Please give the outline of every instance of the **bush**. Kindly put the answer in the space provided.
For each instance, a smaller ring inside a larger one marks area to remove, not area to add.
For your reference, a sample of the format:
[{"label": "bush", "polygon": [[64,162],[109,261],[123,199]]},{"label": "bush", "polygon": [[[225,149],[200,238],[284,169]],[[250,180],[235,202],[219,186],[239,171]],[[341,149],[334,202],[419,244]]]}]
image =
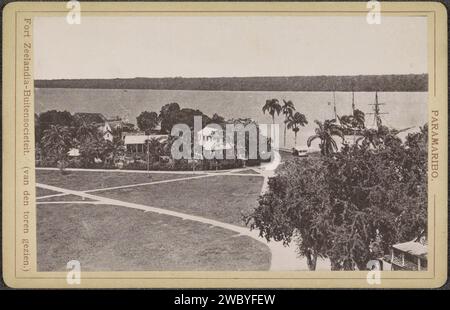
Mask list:
[{"label": "bush", "polygon": [[174,167],[173,165],[174,170],[181,170],[179,171],[185,170],[189,170],[194,167],[190,166],[187,160],[185,159],[181,159],[179,160],[175,160],[174,163]]},{"label": "bush", "polygon": [[147,164],[143,162],[139,161],[135,161],[124,165],[124,169],[135,170],[147,170]]},{"label": "bush", "polygon": [[[179,159],[181,160],[168,161],[155,161],[150,163],[149,170],[162,171],[181,171],[204,170],[223,170],[241,168],[244,166],[244,161],[231,159],[213,160],[189,161],[185,159]],[[103,169],[118,169],[116,165],[111,161],[107,162],[95,162],[84,160],[79,157],[73,157],[66,161],[65,166],[67,168]],[[142,160],[136,160],[132,162],[124,162],[122,169],[131,170],[148,170],[147,162]],[[41,159],[36,161],[36,167],[58,167],[56,160],[52,159]],[[260,164],[261,160],[250,160],[246,162],[246,166],[252,166]]]},{"label": "bush", "polygon": [[261,164],[261,160],[259,159],[250,159],[246,161],[246,166],[257,166]]},{"label": "bush", "polygon": [[36,160],[35,163],[36,167],[56,167],[56,160],[51,158],[41,158],[40,160]]},{"label": "bush", "polygon": [[71,168],[82,168],[83,166],[83,165],[82,161],[78,158],[73,158],[69,160],[69,165],[67,165]]}]

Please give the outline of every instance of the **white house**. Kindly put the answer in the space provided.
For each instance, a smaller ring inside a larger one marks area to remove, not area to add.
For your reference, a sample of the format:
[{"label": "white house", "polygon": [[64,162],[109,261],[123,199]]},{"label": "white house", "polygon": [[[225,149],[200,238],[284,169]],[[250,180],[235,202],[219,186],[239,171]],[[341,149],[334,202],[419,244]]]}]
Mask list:
[{"label": "white house", "polygon": [[[197,139],[198,143],[202,148],[203,151],[222,151],[234,148],[232,144],[228,142],[224,142],[225,133],[223,129],[218,127],[218,125],[207,125],[201,130],[197,131]],[[199,154],[202,155],[204,154]]]},{"label": "white house", "polygon": [[126,134],[123,138],[125,147],[126,147],[127,152],[132,153],[144,153],[146,150],[146,146],[147,140],[154,139],[156,139],[162,142],[166,141],[168,139],[168,135],[156,135],[134,134]]},{"label": "white house", "polygon": [[110,124],[106,121],[104,124],[99,127],[99,129],[103,134],[103,138],[111,142],[113,141],[113,136]]}]

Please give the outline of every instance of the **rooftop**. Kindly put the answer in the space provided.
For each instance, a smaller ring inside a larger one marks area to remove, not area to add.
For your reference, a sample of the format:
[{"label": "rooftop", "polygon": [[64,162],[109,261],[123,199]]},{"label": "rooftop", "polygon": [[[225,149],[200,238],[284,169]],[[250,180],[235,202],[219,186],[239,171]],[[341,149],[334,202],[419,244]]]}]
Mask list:
[{"label": "rooftop", "polygon": [[427,246],[419,242],[415,241],[410,241],[408,242],[396,244],[392,246],[393,248],[406,253],[423,258],[426,258],[427,252]]},{"label": "rooftop", "polygon": [[157,139],[161,141],[167,140],[168,139],[168,135],[126,135],[124,138],[124,143],[125,145],[132,144],[145,144],[147,140],[152,139]]}]

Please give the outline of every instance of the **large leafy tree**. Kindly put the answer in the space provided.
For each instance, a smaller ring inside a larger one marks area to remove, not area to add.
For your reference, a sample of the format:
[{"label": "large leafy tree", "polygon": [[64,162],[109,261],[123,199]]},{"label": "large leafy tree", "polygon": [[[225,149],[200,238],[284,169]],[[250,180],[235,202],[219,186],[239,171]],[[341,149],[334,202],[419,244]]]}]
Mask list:
[{"label": "large leafy tree", "polygon": [[177,113],[174,119],[175,119],[175,123],[173,124],[184,124],[188,125],[191,129],[194,128],[194,116],[200,116],[202,119],[202,125],[203,127],[212,122],[210,118],[201,111],[200,110],[196,110],[189,108],[184,108],[177,112]]},{"label": "large leafy tree", "polygon": [[286,138],[287,124],[289,120],[289,119],[293,114],[294,110],[295,112],[295,107],[292,101],[289,100],[287,101],[283,99],[283,105],[281,108],[281,110],[285,118],[284,121],[284,146],[286,146]]},{"label": "large leafy tree", "polygon": [[159,117],[157,113],[155,112],[144,111],[139,114],[136,119],[137,120],[137,124],[140,130],[146,132],[144,133],[149,134],[151,130],[155,129],[159,124]]},{"label": "large leafy tree", "polygon": [[42,133],[43,132],[48,129],[53,125],[67,126],[70,127],[74,126],[75,119],[71,114],[70,112],[66,111],[48,110],[50,111],[46,111],[39,114],[39,122],[41,129]]},{"label": "large leafy tree", "polygon": [[295,146],[297,146],[297,135],[300,129],[300,126],[304,126],[309,123],[308,122],[305,115],[299,112],[296,112],[294,115],[290,116],[287,122],[287,128],[292,130],[294,132],[295,138],[294,136],[295,142]]},{"label": "large leafy tree", "polygon": [[339,219],[340,227],[336,234],[334,245],[330,257],[336,269],[364,269],[368,260],[374,258],[369,248],[376,241],[385,254],[393,243],[409,241],[415,238],[422,230],[426,229],[426,180],[426,150],[402,142],[388,133],[383,139],[382,147],[375,149],[361,148],[355,145],[346,152],[336,154],[335,158],[328,158],[328,168],[330,196],[333,197],[335,217]]},{"label": "large leafy tree", "polygon": [[170,103],[163,106],[161,109],[159,116],[161,127],[161,131],[164,133],[170,133],[172,129],[173,125],[177,124],[177,115],[180,110],[180,108],[179,104],[174,102],[175,103]]},{"label": "large leafy tree", "polygon": [[275,123],[274,118],[275,118],[275,114],[279,115],[281,111],[281,106],[279,103],[278,99],[268,99],[262,109],[263,113],[265,114],[267,110],[272,119],[272,123],[274,124]]},{"label": "large leafy tree", "polygon": [[[172,127],[176,124],[185,124],[192,128],[194,127],[194,116],[202,116],[202,125],[205,126],[213,121],[210,118],[199,110],[189,108],[185,108],[181,109],[177,103],[171,103],[163,106],[160,113],[159,117],[161,122],[161,131],[164,133],[170,134]],[[220,121],[223,119],[218,115],[216,115],[215,121]]]},{"label": "large leafy tree", "polygon": [[338,147],[336,142],[333,137],[335,136],[339,137],[344,141],[344,134],[341,128],[336,124],[336,120],[325,120],[323,123],[317,120],[315,120],[317,127],[315,130],[315,135],[309,137],[307,141],[308,148],[310,147],[312,142],[317,139],[320,139],[320,143],[319,146],[321,150],[322,155],[326,155],[327,156],[337,151]]},{"label": "large leafy tree", "polygon": [[330,233],[326,217],[329,204],[329,196],[327,186],[325,169],[322,162],[307,157],[301,164],[296,161],[287,161],[278,172],[277,176],[269,179],[269,190],[259,198],[259,205],[250,216],[246,217],[247,224],[253,229],[260,229],[260,235],[269,240],[282,241],[287,245],[293,241],[297,243],[299,254],[306,257],[309,270],[315,270],[318,257],[326,257]]},{"label": "large leafy tree", "polygon": [[426,126],[422,131],[408,136],[405,143],[391,137],[383,137],[383,147],[375,149],[362,147],[355,145],[346,148],[332,157],[328,156],[289,161],[282,166],[275,177],[269,181],[269,190],[259,198],[259,205],[247,219],[252,228],[259,229],[261,235],[268,239],[281,240],[287,243],[296,242],[301,255],[306,256],[309,268],[314,270],[316,257],[324,257],[329,259],[333,270],[363,270],[367,268],[367,262],[372,259],[378,259],[389,252],[390,247],[396,243],[410,241],[427,229],[427,149]]}]

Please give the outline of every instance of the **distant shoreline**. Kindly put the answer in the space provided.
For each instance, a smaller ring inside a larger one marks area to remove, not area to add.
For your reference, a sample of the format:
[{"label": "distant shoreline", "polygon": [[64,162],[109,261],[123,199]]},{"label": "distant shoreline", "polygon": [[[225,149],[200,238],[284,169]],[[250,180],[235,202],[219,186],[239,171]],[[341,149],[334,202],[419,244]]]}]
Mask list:
[{"label": "distant shoreline", "polygon": [[304,76],[282,77],[231,77],[209,78],[141,78],[119,79],[70,79],[34,80],[35,88],[68,88],[91,89],[130,89],[171,90],[214,91],[290,91],[294,92],[305,91],[371,92],[375,91],[386,92],[423,92],[428,91],[428,74],[409,74],[405,75],[369,75],[347,76]]},{"label": "distant shoreline", "polygon": [[[301,92],[310,93],[329,93],[330,91],[321,90],[319,91],[307,91],[301,90],[297,91],[275,90],[264,91],[260,90],[204,90],[180,89],[157,89],[117,88],[104,88],[68,87],[36,87],[35,85],[34,90],[46,90],[44,89],[52,90],[87,90],[85,91],[94,90],[98,90],[129,91],[158,91],[169,92],[173,91],[194,92],[215,92],[213,93],[221,92],[228,93],[226,92],[247,93],[262,93],[260,92],[275,93],[279,92],[282,93],[303,93]],[[396,91],[376,91],[379,93],[423,93],[429,90],[412,90],[408,91],[398,90]],[[350,93],[353,91],[342,90],[335,90],[336,94],[343,93]],[[375,91],[360,90],[358,91],[354,91],[356,93],[374,93]]]}]

